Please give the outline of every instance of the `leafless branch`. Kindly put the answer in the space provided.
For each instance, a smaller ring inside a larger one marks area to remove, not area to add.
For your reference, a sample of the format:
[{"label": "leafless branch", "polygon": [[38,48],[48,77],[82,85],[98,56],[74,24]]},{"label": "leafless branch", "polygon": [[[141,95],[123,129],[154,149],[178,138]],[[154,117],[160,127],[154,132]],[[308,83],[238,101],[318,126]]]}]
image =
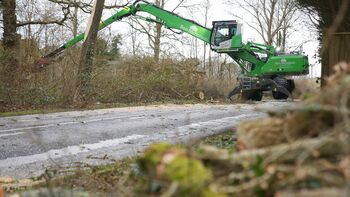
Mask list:
[{"label": "leafless branch", "polygon": [[[66,0],[48,0],[51,2],[56,3],[61,5],[65,5],[71,7],[77,7],[83,11],[83,12],[87,13],[91,13],[92,3],[93,2],[88,3],[80,2],[82,1]],[[106,5],[105,4],[104,9],[110,9],[121,8],[127,6],[129,4],[129,0],[126,4],[120,5],[115,4],[111,5]]]},{"label": "leafless branch", "polygon": [[28,25],[43,25],[54,24],[63,25],[66,20],[68,19],[68,15],[70,14],[70,9],[66,7],[62,7],[62,10],[64,15],[62,19],[44,20],[44,19],[33,21],[29,21],[17,22],[17,27],[20,27]]}]

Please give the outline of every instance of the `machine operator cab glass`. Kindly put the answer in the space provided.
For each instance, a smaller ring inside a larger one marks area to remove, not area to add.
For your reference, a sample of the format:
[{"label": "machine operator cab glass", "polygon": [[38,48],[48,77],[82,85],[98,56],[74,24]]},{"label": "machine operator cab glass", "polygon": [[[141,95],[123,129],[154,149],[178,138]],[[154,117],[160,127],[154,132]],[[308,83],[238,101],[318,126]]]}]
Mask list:
[{"label": "machine operator cab glass", "polygon": [[213,21],[213,26],[211,38],[211,48],[216,51],[219,52],[236,51],[240,48],[242,47],[242,35],[241,31],[242,27],[242,24],[237,23],[237,21],[215,21],[214,23]]}]

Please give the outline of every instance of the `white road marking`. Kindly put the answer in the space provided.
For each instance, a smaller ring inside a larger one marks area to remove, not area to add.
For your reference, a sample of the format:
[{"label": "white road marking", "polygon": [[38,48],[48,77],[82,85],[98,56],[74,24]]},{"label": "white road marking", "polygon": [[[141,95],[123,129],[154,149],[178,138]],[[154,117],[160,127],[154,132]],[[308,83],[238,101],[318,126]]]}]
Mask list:
[{"label": "white road marking", "polygon": [[0,138],[5,137],[19,135],[24,134],[24,132],[20,132],[16,133],[4,134],[0,135]]},{"label": "white road marking", "polygon": [[[98,143],[70,146],[60,149],[51,150],[43,153],[32,155],[18,157],[8,158],[4,160],[0,160],[0,168],[20,165],[24,165],[37,162],[51,160],[68,156],[77,155],[83,153],[91,152],[98,149],[109,147],[114,147],[119,145],[125,143],[147,137],[146,135],[131,135],[122,138],[118,138],[110,140],[102,141],[98,142]],[[181,126],[177,128],[170,131],[163,132],[154,135],[148,136],[151,142],[168,140],[174,138],[190,135],[196,135],[201,134],[205,129],[213,130],[230,125],[235,125],[240,121],[245,119],[249,119],[262,116],[258,114],[241,114],[241,115],[219,119],[202,122],[194,123],[187,125]]]},{"label": "white road marking", "polygon": [[74,146],[70,146],[62,149],[51,150],[47,152],[38,154],[18,157],[9,158],[4,160],[0,160],[0,168],[5,167],[10,167],[20,163],[21,164],[28,164],[40,161],[45,161],[51,159],[55,159],[67,156],[76,155],[80,153],[84,153],[99,149],[118,145],[145,137],[145,135],[131,135],[121,138],[113,139],[111,140],[101,141],[97,143],[91,144],[86,144]]},{"label": "white road marking", "polygon": [[72,125],[77,124],[83,124],[96,122],[103,121],[116,120],[124,118],[130,118],[130,116],[126,116],[120,117],[120,116],[118,117],[104,118],[87,120],[83,121],[77,121],[63,122],[55,123],[44,125],[40,125],[27,127],[17,128],[12,129],[0,130],[0,133],[11,132],[19,131],[36,129],[53,127],[62,126]]},{"label": "white road marking", "polygon": [[[137,115],[131,116],[125,115],[127,116],[121,116],[106,118],[102,118],[87,120],[74,121],[64,122],[53,123],[44,125],[40,125],[25,127],[9,129],[0,130],[0,133],[14,132],[18,131],[22,131],[36,129],[40,129],[54,127],[71,125],[78,124],[85,124],[103,121],[107,121],[123,119],[128,118],[126,119],[132,120],[136,120],[145,119],[146,117],[141,115]],[[192,110],[191,113],[201,112],[200,111],[200,110]],[[159,115],[165,114],[167,113],[159,113]]]}]

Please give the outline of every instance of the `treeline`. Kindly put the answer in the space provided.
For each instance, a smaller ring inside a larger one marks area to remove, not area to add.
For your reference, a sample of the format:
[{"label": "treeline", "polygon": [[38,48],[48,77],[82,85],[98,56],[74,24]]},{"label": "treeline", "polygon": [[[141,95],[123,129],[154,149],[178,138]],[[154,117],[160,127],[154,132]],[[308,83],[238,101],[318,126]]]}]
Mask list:
[{"label": "treeline", "polygon": [[[240,71],[238,67],[234,64],[226,62],[225,58],[218,56],[212,57],[209,70],[204,69],[201,60],[194,58],[185,58],[163,57],[157,62],[153,56],[137,56],[122,54],[119,47],[119,36],[116,36],[111,43],[101,38],[98,39],[96,45],[93,70],[92,74],[93,78],[92,82],[94,91],[91,99],[93,103],[147,103],[159,101],[178,101],[204,99],[199,97],[199,93],[204,93],[206,99],[212,99],[223,98],[236,85],[236,77]],[[58,59],[45,68],[38,68],[36,62],[40,58],[42,53],[37,43],[32,40],[21,39],[20,44],[20,50],[17,57],[20,61],[20,70],[16,71],[16,80],[10,85],[6,76],[1,78],[0,87],[0,100],[2,105],[12,106],[14,105],[34,107],[39,107],[45,105],[59,105],[76,104],[76,87],[80,46],[67,50],[64,57]],[[0,47],[0,62],[3,66],[8,60],[7,51]],[[6,70],[2,70],[3,76],[12,71]]]},{"label": "treeline", "polygon": [[[236,65],[226,61],[226,57],[213,54],[208,55],[206,51],[203,58],[201,50],[208,47],[198,41],[188,37],[177,38],[175,34],[166,30],[158,24],[141,23],[135,20],[126,20],[131,28],[127,35],[116,34],[109,30],[100,33],[95,46],[94,61],[92,72],[92,93],[89,97],[89,103],[101,103],[120,102],[124,103],[147,102],[174,100],[189,100],[198,99],[198,93],[204,93],[205,99],[222,98],[235,86],[236,77],[239,70]],[[1,15],[0,25],[4,31],[1,38],[0,57],[0,104],[5,111],[7,106],[30,106],[79,104],[77,97],[79,62],[81,45],[76,46],[64,52],[64,55],[52,62],[46,67],[40,68],[42,62],[38,62],[42,56],[55,49],[68,39],[84,31],[83,25],[91,11],[91,1],[21,0],[2,0],[0,4]],[[176,40],[181,40],[183,44],[191,49],[190,56],[179,55],[176,51]],[[118,1],[112,5],[105,5],[105,10],[118,8],[126,2]],[[179,1],[178,7],[184,6],[187,10],[189,1]],[[153,2],[161,7],[165,7],[166,2],[159,0]],[[120,51],[123,44],[127,46],[128,52]]]}]

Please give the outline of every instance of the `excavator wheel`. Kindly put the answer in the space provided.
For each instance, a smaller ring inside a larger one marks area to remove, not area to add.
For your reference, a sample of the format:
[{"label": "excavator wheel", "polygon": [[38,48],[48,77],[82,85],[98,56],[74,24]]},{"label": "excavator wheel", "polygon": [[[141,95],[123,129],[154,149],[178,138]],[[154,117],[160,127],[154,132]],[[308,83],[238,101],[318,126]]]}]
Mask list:
[{"label": "excavator wheel", "polygon": [[241,100],[244,101],[250,100],[255,101],[261,101],[263,96],[263,92],[260,90],[246,90],[241,93]]},{"label": "excavator wheel", "polygon": [[288,90],[291,94],[295,89],[295,84],[294,80],[287,80],[289,84],[289,89]]},{"label": "excavator wheel", "polygon": [[261,101],[263,97],[263,92],[260,90],[256,90],[252,97],[252,100],[255,101]]},{"label": "excavator wheel", "polygon": [[[277,77],[273,79],[277,85],[284,87],[287,90],[291,93],[294,89],[295,88],[294,81],[292,80],[288,80],[282,77]],[[278,91],[272,91],[273,98],[277,100],[287,99],[290,96]]]}]

